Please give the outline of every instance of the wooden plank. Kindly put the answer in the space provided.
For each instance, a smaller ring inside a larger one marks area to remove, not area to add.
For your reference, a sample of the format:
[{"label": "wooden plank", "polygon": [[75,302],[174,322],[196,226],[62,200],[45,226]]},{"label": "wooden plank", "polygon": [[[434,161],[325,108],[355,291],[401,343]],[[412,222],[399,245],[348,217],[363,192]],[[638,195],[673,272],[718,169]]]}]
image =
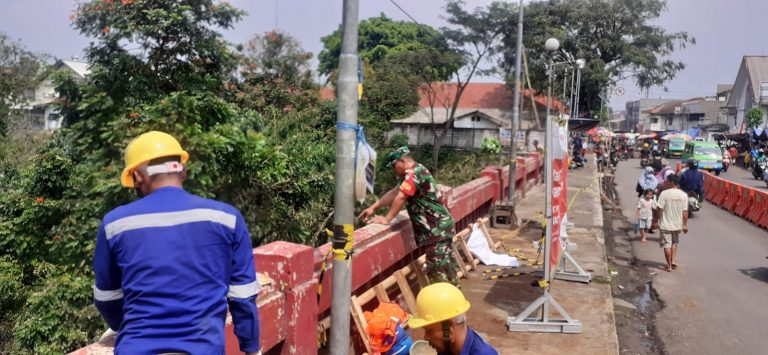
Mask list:
[{"label": "wooden plank", "polygon": [[410,263],[410,268],[414,273],[419,284],[420,288],[426,287],[429,283],[429,282],[423,269],[423,263],[419,263],[418,260],[416,260]]},{"label": "wooden plank", "polygon": [[460,270],[465,271],[467,266],[465,264],[463,260],[459,254],[456,245],[455,241],[452,246],[452,253],[454,258],[455,258]]},{"label": "wooden plank", "polygon": [[478,261],[476,259],[472,254],[469,249],[466,242],[462,239],[459,239],[457,242],[461,251],[465,254],[467,261],[467,265],[471,266],[470,270],[474,269],[477,264]]},{"label": "wooden plank", "polygon": [[472,230],[470,226],[455,234],[454,237],[455,238],[467,239],[471,233]]},{"label": "wooden plank", "polygon": [[361,305],[358,301],[358,297],[353,295],[351,298],[350,307],[351,316],[354,321],[360,335],[366,348],[367,352],[371,353],[370,343],[368,335],[366,331],[367,325]]},{"label": "wooden plank", "polygon": [[390,302],[390,299],[387,293],[386,289],[383,285],[383,282],[374,286],[373,289],[376,295],[376,298],[381,302]]},{"label": "wooden plank", "polygon": [[416,304],[416,299],[409,285],[406,277],[402,270],[397,270],[394,274],[397,281],[398,286],[403,296],[410,313],[415,313],[417,309]]},{"label": "wooden plank", "polygon": [[502,247],[506,250],[506,246],[504,246],[502,242],[494,242],[490,235],[490,234],[486,226],[487,220],[488,222],[487,218],[482,218],[477,220],[483,233],[485,237],[488,242],[490,248],[495,252],[499,252],[499,248]]}]

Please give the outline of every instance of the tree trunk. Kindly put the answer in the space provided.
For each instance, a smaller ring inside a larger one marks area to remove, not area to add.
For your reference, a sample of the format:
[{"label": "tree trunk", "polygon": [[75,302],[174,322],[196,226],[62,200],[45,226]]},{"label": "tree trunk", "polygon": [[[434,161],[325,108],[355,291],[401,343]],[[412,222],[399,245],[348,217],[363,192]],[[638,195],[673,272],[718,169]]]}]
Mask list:
[{"label": "tree trunk", "polygon": [[430,171],[435,178],[437,178],[438,171],[438,167],[439,151],[441,147],[442,143],[442,137],[436,137],[435,142],[433,148],[432,157],[432,161],[433,169],[431,170]]}]

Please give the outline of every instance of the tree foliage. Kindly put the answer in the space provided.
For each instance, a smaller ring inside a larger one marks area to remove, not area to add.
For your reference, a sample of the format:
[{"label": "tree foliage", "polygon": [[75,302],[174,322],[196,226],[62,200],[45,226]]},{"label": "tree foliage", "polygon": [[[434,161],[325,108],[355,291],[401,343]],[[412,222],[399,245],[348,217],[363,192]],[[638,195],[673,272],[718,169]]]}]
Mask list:
[{"label": "tree foliage", "polygon": [[0,137],[5,137],[9,126],[13,108],[18,105],[25,103],[29,99],[24,94],[25,89],[34,88],[40,78],[40,75],[43,69],[43,64],[39,55],[27,50],[21,43],[13,40],[3,33],[0,33]]},{"label": "tree foliage", "polygon": [[[638,87],[645,89],[655,86],[663,86],[685,68],[685,63],[668,58],[677,50],[696,42],[687,32],[669,32],[655,22],[666,9],[667,0],[551,0],[526,4],[525,10],[524,45],[528,54],[532,79],[538,89],[543,90],[546,86],[545,63],[548,57],[542,45],[548,37],[555,37],[561,41],[561,50],[554,58],[556,62],[582,58],[586,60],[586,67],[582,72],[580,111],[586,112],[599,106],[599,94],[606,87],[628,78],[633,78]],[[514,69],[517,17],[517,7],[495,2],[489,7],[496,16],[507,19],[501,22],[505,27],[501,63],[508,73]]]},{"label": "tree foliage", "polygon": [[[129,140],[150,129],[172,133],[191,155],[185,188],[193,193],[231,203],[243,212],[255,245],[277,239],[316,245],[326,241],[322,230],[332,208],[335,107],[330,103],[320,104],[303,98],[318,95],[306,83],[300,59],[265,71],[246,71],[247,77],[236,70],[247,60],[228,47],[217,30],[229,28],[244,14],[225,2],[199,0],[165,1],[95,0],[79,4],[72,22],[79,31],[93,39],[86,52],[92,71],[82,84],[61,73],[54,74],[66,126],[37,149],[27,164],[19,169],[0,170],[0,177],[15,177],[0,187],[0,253],[11,258],[0,262],[0,289],[20,286],[19,299],[0,298],[0,329],[8,329],[13,339],[0,352],[48,354],[67,352],[91,342],[106,328],[92,305],[92,257],[96,231],[105,212],[136,199],[117,179],[123,166],[122,155]],[[256,90],[268,85],[284,90],[278,100],[272,91]],[[278,62],[286,58],[282,53],[271,57]],[[7,275],[21,269],[20,279]]]},{"label": "tree foliage", "polygon": [[[456,111],[464,91],[475,75],[491,74],[495,68],[487,68],[483,64],[493,62],[503,30],[499,21],[504,19],[487,8],[477,8],[472,11],[467,10],[463,1],[450,0],[446,4],[447,20],[450,26],[441,29],[450,47],[450,54],[446,57],[448,62],[456,64],[450,74],[456,87],[448,97],[441,95],[445,90],[440,88],[445,85],[432,68],[427,67],[422,73],[421,93],[428,99],[429,107],[425,111],[432,122],[431,126],[434,139],[434,148],[432,154],[432,164],[431,171],[437,175],[441,147],[456,118]],[[438,127],[435,112],[435,108],[445,111],[445,121]]]},{"label": "tree foliage", "polygon": [[756,107],[753,107],[746,112],[745,119],[745,123],[748,128],[754,128],[758,127],[763,124],[764,116],[763,111]]},{"label": "tree foliage", "polygon": [[[257,111],[262,111],[270,106],[285,110],[301,109],[316,103],[316,85],[313,80],[309,62],[312,57],[311,53],[303,50],[296,39],[288,34],[280,32],[268,32],[262,35],[256,35],[241,48],[240,63],[240,73],[242,80],[237,86],[227,87],[233,91],[235,101]],[[252,98],[263,98],[263,101],[256,101]]]},{"label": "tree foliage", "polygon": [[[431,27],[405,21],[395,21],[382,14],[379,16],[360,21],[359,27],[358,52],[360,57],[367,63],[374,66],[394,53],[428,51],[438,53],[444,53],[449,51],[448,44],[439,31]],[[319,74],[331,76],[338,68],[338,61],[341,51],[341,26],[335,32],[321,38],[325,48],[319,53]],[[446,72],[446,79],[450,73]]]}]

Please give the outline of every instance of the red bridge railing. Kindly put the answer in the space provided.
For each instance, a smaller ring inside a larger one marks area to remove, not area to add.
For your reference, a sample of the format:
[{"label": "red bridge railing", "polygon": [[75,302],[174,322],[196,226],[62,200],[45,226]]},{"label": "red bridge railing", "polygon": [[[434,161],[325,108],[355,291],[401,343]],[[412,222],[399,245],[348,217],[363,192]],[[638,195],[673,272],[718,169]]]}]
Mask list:
[{"label": "red bridge railing", "polygon": [[[310,354],[316,353],[318,324],[330,311],[330,292],[333,280],[330,262],[322,284],[323,292],[318,303],[317,298],[318,282],[321,264],[328,251],[329,244],[314,248],[304,245],[278,241],[253,249],[257,273],[266,275],[271,281],[269,285],[263,286],[258,298],[262,350],[272,353]],[[417,247],[406,212],[402,212],[396,221],[390,225],[370,225],[355,231],[355,253],[352,259],[352,292],[358,294],[391,275],[394,270],[415,259]],[[441,187],[444,200],[456,222],[456,230],[460,230],[489,213],[495,202],[506,197],[509,190],[508,167],[488,166],[481,172],[480,177],[455,188]],[[543,163],[536,153],[517,160],[516,189],[519,196],[529,189],[541,178]],[[226,350],[228,354],[240,354],[232,322],[228,317],[226,324]],[[70,353],[80,355],[110,353],[112,348],[96,343]]]}]

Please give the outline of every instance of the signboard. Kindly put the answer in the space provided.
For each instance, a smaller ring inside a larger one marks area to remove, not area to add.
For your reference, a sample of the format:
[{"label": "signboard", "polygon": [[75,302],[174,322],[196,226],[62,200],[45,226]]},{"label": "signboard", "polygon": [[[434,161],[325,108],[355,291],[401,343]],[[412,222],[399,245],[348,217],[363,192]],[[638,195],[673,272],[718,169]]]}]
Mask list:
[{"label": "signboard", "polygon": [[[512,133],[511,134],[511,129],[503,128],[499,128],[499,140],[503,147],[504,146],[509,146]],[[525,141],[525,131],[521,130],[520,129],[517,133],[517,140],[518,144]]]}]

